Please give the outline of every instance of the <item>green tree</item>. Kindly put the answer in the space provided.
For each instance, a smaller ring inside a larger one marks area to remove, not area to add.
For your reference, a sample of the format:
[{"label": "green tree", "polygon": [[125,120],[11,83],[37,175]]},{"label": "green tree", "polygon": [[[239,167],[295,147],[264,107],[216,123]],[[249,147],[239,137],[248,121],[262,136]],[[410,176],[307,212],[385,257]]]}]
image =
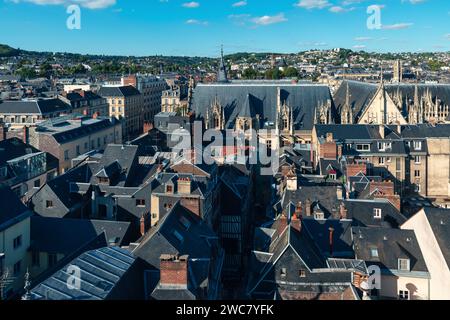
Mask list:
[{"label": "green tree", "polygon": [[258,75],[258,72],[252,68],[248,68],[244,70],[242,76],[245,79],[256,79]]},{"label": "green tree", "polygon": [[294,78],[298,77],[298,70],[294,67],[289,67],[285,69],[283,75],[284,73],[284,77],[289,78]]},{"label": "green tree", "polygon": [[16,71],[16,74],[20,76],[21,77],[28,79],[31,78],[35,78],[37,75],[34,69],[27,67],[22,67]]},{"label": "green tree", "polygon": [[273,68],[275,69],[270,69],[265,72],[265,78],[271,80],[276,80],[280,79],[282,75],[278,68]]}]

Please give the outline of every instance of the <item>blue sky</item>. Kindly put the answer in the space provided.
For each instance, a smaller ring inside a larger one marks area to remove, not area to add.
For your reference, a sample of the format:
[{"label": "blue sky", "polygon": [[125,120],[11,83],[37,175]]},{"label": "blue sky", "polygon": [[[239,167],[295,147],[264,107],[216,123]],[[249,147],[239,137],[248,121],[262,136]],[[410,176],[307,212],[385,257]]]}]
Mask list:
[{"label": "blue sky", "polygon": [[[224,45],[226,53],[245,51],[268,52],[296,52],[312,48],[324,49],[338,47],[343,47],[359,50],[388,52],[413,51],[450,51],[450,0],[193,0],[0,0],[0,43],[31,50],[60,51],[83,53],[128,55],[186,55],[217,56],[220,51],[220,44]],[[66,26],[67,15],[65,7],[75,3],[81,6],[81,30],[69,30]],[[367,9],[371,5],[380,5],[382,29],[368,30],[366,22],[368,18]]]}]

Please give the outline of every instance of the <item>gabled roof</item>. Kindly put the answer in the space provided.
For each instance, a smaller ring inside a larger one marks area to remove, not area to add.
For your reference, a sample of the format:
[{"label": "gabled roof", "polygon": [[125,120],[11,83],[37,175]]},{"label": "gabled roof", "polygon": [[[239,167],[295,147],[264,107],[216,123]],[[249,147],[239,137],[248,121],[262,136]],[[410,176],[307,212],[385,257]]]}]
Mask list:
[{"label": "gabled roof", "polygon": [[[390,201],[386,199],[369,200],[354,199],[345,200],[345,207],[347,210],[347,218],[353,220],[353,226],[370,227],[368,226],[377,227],[382,227],[397,228],[406,221],[406,217],[402,215]],[[381,209],[381,219],[375,218],[374,213],[374,209]]]},{"label": "gabled roof", "polygon": [[53,113],[64,112],[71,110],[71,105],[65,103],[59,99],[41,99],[26,101],[0,101],[0,113],[9,114],[28,114],[45,115]]},{"label": "gabled roof", "polygon": [[103,97],[127,97],[136,95],[140,95],[140,92],[135,87],[131,86],[110,87],[109,87],[105,86],[106,87],[101,87],[99,91],[98,90],[98,95],[102,96]]},{"label": "gabled roof", "polygon": [[0,204],[1,202],[0,211],[0,232],[26,219],[32,215],[32,212],[22,203],[14,192],[8,187],[0,187]]},{"label": "gabled roof", "polygon": [[160,259],[161,255],[166,254],[182,256],[189,255],[189,264],[192,272],[191,277],[192,293],[201,287],[208,286],[208,290],[214,291],[218,284],[211,271],[220,269],[223,252],[220,247],[217,235],[213,232],[203,220],[182,206],[177,202],[170,212],[163,217],[156,226],[151,229],[144,237],[140,243],[133,251],[134,254],[142,259],[156,270],[160,269]]},{"label": "gabled roof", "polygon": [[[281,200],[281,205],[283,209],[290,203],[297,205],[300,201],[303,207],[305,207],[307,200],[310,200],[312,207],[316,206],[318,204],[325,214],[325,218],[332,217],[338,214],[340,201],[338,198],[338,190],[341,186],[326,184],[317,184],[314,183],[310,184],[303,184],[296,190],[285,190],[284,194]],[[306,215],[304,210],[302,215]]]},{"label": "gabled roof", "polygon": [[443,255],[446,261],[449,268],[450,268],[450,211],[445,209],[435,208],[431,208],[428,207],[424,208],[425,214]]},{"label": "gabled roof", "polygon": [[76,167],[53,179],[47,182],[46,187],[50,188],[59,200],[63,203],[65,207],[69,209],[77,205],[80,205],[81,196],[77,193],[71,192],[71,183],[89,183],[92,176],[92,172],[87,164],[86,164]]},{"label": "gabled roof", "polygon": [[314,124],[315,111],[319,105],[323,105],[332,100],[328,85],[302,84],[270,83],[260,83],[253,81],[242,81],[244,82],[220,84],[198,84],[195,90],[192,101],[194,110],[197,117],[204,118],[213,101],[217,98],[224,110],[226,127],[225,129],[234,127],[235,121],[239,114],[249,95],[253,98],[249,99],[252,109],[253,114],[259,114],[262,122],[271,122],[275,124],[277,115],[277,96],[278,88],[280,88],[283,101],[293,108],[293,116],[295,125],[294,130],[311,130]]},{"label": "gabled roof", "polygon": [[214,259],[213,252],[218,250],[219,247],[217,235],[198,217],[182,206],[178,202],[159,222],[156,226],[151,229],[144,237],[137,248],[132,252],[157,269],[159,268],[161,254],[181,255],[187,255],[192,259]]},{"label": "gabled roof", "polygon": [[58,218],[49,218],[37,216],[31,217],[31,250],[38,252],[43,252],[68,255],[74,252],[103,233],[106,239],[110,244],[119,246],[126,245],[127,236],[130,226],[129,222],[91,220]]},{"label": "gabled roof", "polygon": [[355,227],[352,230],[353,234],[354,246],[356,257],[365,261],[370,264],[375,264],[379,266],[383,269],[387,269],[391,271],[399,271],[399,264],[398,259],[410,259],[410,270],[417,272],[428,272],[428,270],[417,240],[414,231],[389,228],[377,228]]},{"label": "gabled roof", "polygon": [[[34,300],[103,300],[107,299],[114,289],[136,262],[136,258],[127,250],[116,247],[107,247],[83,253],[66,266],[38,285],[31,291],[32,296]],[[81,269],[80,276],[80,288],[70,288],[67,284],[73,271],[68,268],[75,266]],[[130,282],[128,286],[134,286]]]}]

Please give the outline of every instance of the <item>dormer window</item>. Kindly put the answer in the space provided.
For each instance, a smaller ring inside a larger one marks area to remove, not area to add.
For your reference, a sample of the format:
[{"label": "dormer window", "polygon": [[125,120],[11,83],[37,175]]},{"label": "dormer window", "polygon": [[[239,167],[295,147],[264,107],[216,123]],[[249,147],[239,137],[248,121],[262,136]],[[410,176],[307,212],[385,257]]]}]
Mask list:
[{"label": "dormer window", "polygon": [[287,269],[285,268],[281,268],[280,272],[280,276],[283,278],[285,278],[287,273]]},{"label": "dormer window", "polygon": [[377,219],[381,219],[382,217],[382,210],[379,208],[374,208],[373,213],[374,211],[374,218]]},{"label": "dormer window", "polygon": [[410,260],[408,259],[398,259],[398,270],[403,271],[410,271]]},{"label": "dormer window", "polygon": [[413,144],[414,150],[421,150],[422,148],[422,142],[420,141],[414,141]]},{"label": "dormer window", "polygon": [[99,184],[109,184],[109,179],[104,177],[98,177],[98,180]]},{"label": "dormer window", "polygon": [[370,145],[368,144],[357,144],[356,146],[356,150],[359,151],[370,151]]},{"label": "dormer window", "polygon": [[166,193],[173,193],[173,185],[166,185]]}]

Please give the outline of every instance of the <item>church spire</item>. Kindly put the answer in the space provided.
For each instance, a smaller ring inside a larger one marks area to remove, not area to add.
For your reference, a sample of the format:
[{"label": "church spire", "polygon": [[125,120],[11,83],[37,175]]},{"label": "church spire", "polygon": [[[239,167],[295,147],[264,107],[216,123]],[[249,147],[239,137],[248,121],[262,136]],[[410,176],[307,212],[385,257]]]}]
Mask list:
[{"label": "church spire", "polygon": [[227,68],[225,62],[223,51],[223,44],[221,47],[221,57],[218,74],[217,75],[217,82],[225,83],[228,82],[227,72]]}]

